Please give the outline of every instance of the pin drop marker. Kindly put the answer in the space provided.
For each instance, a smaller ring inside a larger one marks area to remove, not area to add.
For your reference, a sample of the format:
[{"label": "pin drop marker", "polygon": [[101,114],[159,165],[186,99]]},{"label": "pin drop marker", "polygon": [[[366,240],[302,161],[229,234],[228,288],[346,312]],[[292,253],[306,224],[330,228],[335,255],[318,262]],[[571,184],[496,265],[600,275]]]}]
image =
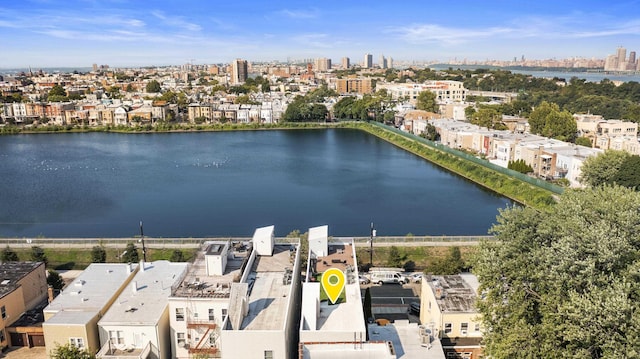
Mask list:
[{"label": "pin drop marker", "polygon": [[345,279],[345,274],[340,270],[336,268],[330,268],[324,272],[321,278],[321,284],[331,303],[335,304],[342,293],[343,292],[346,280]]}]

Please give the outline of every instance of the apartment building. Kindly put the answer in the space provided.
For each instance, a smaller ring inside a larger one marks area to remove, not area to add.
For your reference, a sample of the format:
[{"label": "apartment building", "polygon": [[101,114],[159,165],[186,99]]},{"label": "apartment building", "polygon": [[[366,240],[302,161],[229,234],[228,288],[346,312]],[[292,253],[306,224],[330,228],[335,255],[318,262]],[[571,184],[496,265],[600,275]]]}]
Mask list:
[{"label": "apartment building", "polygon": [[130,289],[122,291],[97,324],[102,349],[97,354],[97,358],[110,359],[138,359],[142,358],[167,359],[173,358],[171,344],[169,298],[174,287],[182,280],[188,267],[188,263],[173,263],[164,260],[147,263],[141,261],[138,266],[139,270],[132,279],[129,285]]},{"label": "apartment building", "polygon": [[369,94],[373,92],[372,83],[371,78],[348,78],[344,79],[335,79],[336,91],[340,94],[347,94],[351,93],[364,94]]},{"label": "apartment building", "polygon": [[70,344],[79,348],[95,353],[101,348],[98,326],[98,322],[106,313],[127,286],[138,270],[138,264],[94,263],[89,266],[50,303],[43,311],[45,321],[42,326],[45,338],[46,351],[50,352],[60,345]]},{"label": "apartment building", "polygon": [[480,358],[482,354],[481,340],[482,336],[482,328],[480,315],[475,306],[479,284],[477,278],[469,273],[459,275],[433,276],[426,276],[422,282],[421,289],[421,305],[420,318],[421,322],[435,338],[439,338],[446,357],[471,359]]},{"label": "apartment building", "polygon": [[[331,353],[339,352],[343,357],[382,358],[396,358],[393,354],[393,346],[388,343],[367,342],[367,330],[362,305],[355,248],[353,242],[328,242],[328,225],[309,228],[308,237],[309,251],[306,274],[306,279],[302,286],[302,304],[299,328],[299,359],[308,358],[325,357]],[[330,270],[339,270],[344,278],[342,292],[335,302],[330,299],[321,280],[323,273]]]},{"label": "apartment building", "polygon": [[300,275],[299,244],[275,244],[274,226],[257,228],[252,238],[253,250],[247,264],[247,268],[239,283],[233,283],[231,288],[229,314],[221,329],[221,346],[223,358],[235,358],[258,359],[270,358],[277,359],[288,359],[293,357],[297,351],[298,337],[298,326],[300,314]]},{"label": "apartment building", "polygon": [[465,89],[462,82],[446,80],[447,81],[427,81],[421,84],[403,83],[377,83],[375,90],[386,89],[393,99],[408,99],[410,102],[415,103],[419,94],[424,91],[430,91],[436,95],[436,101],[440,103],[455,102],[465,102],[467,94],[467,89]]},{"label": "apartment building", "polygon": [[229,241],[206,241],[198,252],[194,261],[183,278],[173,289],[169,302],[172,354],[172,358],[185,359],[200,355],[210,355],[214,356],[220,354],[220,331],[228,316],[232,283],[238,283],[242,277],[243,271],[252,253],[251,243],[237,243],[233,244]]},{"label": "apartment building", "polygon": [[44,346],[43,332],[36,330],[21,330],[17,328],[12,328],[13,324],[19,320],[24,313],[46,300],[47,296],[47,287],[45,265],[41,262],[4,262],[0,266],[0,348],[5,348],[11,346]]}]

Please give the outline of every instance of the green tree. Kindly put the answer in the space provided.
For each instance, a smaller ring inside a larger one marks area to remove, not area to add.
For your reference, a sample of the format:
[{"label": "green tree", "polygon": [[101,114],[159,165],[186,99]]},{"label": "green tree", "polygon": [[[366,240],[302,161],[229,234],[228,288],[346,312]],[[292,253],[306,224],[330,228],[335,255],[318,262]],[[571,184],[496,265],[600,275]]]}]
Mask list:
[{"label": "green tree", "polygon": [[38,246],[32,246],[31,251],[31,260],[37,262],[42,262],[46,265],[48,264],[48,260],[44,251],[44,249]]},{"label": "green tree", "polygon": [[66,101],[68,100],[67,93],[62,85],[56,84],[51,89],[48,93],[47,96],[47,101],[52,102],[59,102]]},{"label": "green tree", "polygon": [[511,169],[519,172],[525,174],[533,172],[533,168],[529,165],[522,159],[518,159],[520,160],[513,161],[509,161],[508,164],[508,169]]},{"label": "green tree", "polygon": [[64,286],[64,281],[60,274],[56,271],[52,270],[48,270],[47,280],[47,284],[53,288],[57,290],[61,290]]},{"label": "green tree", "polygon": [[183,252],[180,250],[177,249],[173,250],[170,260],[172,262],[185,262],[185,260]]},{"label": "green tree", "polygon": [[131,83],[127,84],[127,85],[125,89],[125,91],[129,93],[134,92],[134,89]]},{"label": "green tree", "polygon": [[128,243],[125,250],[121,256],[121,258],[123,263],[135,263],[139,261],[139,253],[137,248],[135,244],[131,242],[129,243]]},{"label": "green tree", "polygon": [[484,324],[485,355],[496,359],[520,357],[539,358],[638,358],[640,345],[640,283],[638,279],[640,264],[640,242],[637,237],[640,230],[640,193],[620,186],[604,186],[582,190],[566,190],[556,205],[543,213],[528,207],[515,207],[501,211],[496,223],[491,230],[497,240],[482,242],[479,246],[473,267],[481,285],[478,291],[483,294],[477,305]]},{"label": "green tree", "polygon": [[427,90],[419,93],[417,100],[416,107],[417,109],[431,112],[438,113],[438,106],[436,100],[436,95],[432,92]]},{"label": "green tree", "polygon": [[462,259],[461,254],[459,247],[450,247],[446,257],[442,258],[437,258],[426,267],[425,273],[428,273],[440,275],[451,275],[458,274],[463,271],[465,267],[465,263]]},{"label": "green tree", "polygon": [[612,179],[613,183],[629,188],[640,189],[640,156],[635,155],[631,155],[624,161],[621,167]]},{"label": "green tree", "polygon": [[498,129],[498,127],[501,127],[501,116],[499,112],[494,108],[482,107],[477,112],[473,113],[471,119],[471,123],[481,127],[485,127],[488,129]]},{"label": "green tree", "polygon": [[88,349],[81,349],[69,344],[59,345],[54,348],[50,354],[50,359],[95,359],[95,355],[91,354]]},{"label": "green tree", "polygon": [[99,245],[93,247],[91,253],[92,263],[105,263],[106,261],[106,252],[105,248],[101,245]]},{"label": "green tree", "polygon": [[161,92],[161,87],[160,83],[156,80],[152,80],[147,83],[145,88],[147,93],[157,93]]},{"label": "green tree", "polygon": [[592,147],[592,143],[590,139],[587,137],[577,137],[574,144],[579,145],[587,147]]},{"label": "green tree", "polygon": [[537,134],[569,142],[574,141],[577,130],[577,125],[571,114],[567,111],[561,111],[557,104],[544,101],[530,113],[529,120],[530,132]]},{"label": "green tree", "polygon": [[401,267],[405,258],[401,255],[399,248],[396,246],[391,246],[389,252],[388,256],[387,263],[390,267],[397,267],[395,268]]},{"label": "green tree", "polygon": [[600,186],[604,184],[612,184],[618,172],[623,166],[625,162],[631,155],[624,151],[612,150],[608,150],[596,156],[590,156],[584,161],[581,167],[581,175],[580,182],[593,187]]},{"label": "green tree", "polygon": [[6,262],[19,261],[19,258],[16,252],[7,245],[3,250],[2,253],[2,262]]}]

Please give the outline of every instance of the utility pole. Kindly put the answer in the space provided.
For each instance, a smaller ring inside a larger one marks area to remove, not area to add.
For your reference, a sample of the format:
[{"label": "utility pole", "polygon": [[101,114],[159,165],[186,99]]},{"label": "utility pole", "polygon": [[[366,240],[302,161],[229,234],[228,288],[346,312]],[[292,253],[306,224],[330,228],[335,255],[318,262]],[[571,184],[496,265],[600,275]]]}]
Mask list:
[{"label": "utility pole", "polygon": [[374,228],[374,224],[375,223],[371,222],[370,231],[370,266],[368,267],[372,268],[373,264],[373,240],[376,235],[376,231]]},{"label": "utility pole", "polygon": [[143,223],[144,222],[140,221],[140,233],[141,237],[140,241],[142,246],[143,260],[145,262],[147,262],[146,253],[146,249],[144,240],[143,227]]}]

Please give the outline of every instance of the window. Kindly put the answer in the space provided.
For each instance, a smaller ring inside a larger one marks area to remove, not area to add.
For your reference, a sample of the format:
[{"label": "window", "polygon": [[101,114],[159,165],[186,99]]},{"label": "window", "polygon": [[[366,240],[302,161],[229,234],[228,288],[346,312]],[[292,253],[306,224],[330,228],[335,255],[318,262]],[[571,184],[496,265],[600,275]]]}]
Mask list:
[{"label": "window", "polygon": [[273,351],[269,350],[265,350],[264,353],[264,359],[273,359]]},{"label": "window", "polygon": [[476,323],[474,329],[475,332],[479,332],[480,330],[480,324],[478,323]]},{"label": "window", "polygon": [[224,322],[227,316],[227,309],[222,309],[222,322]]},{"label": "window", "polygon": [[216,337],[215,333],[211,333],[209,336],[209,343],[211,346],[215,346],[216,344]]},{"label": "window", "polygon": [[461,323],[461,332],[462,334],[466,334],[468,330],[468,323],[464,322],[466,323]]},{"label": "window", "polygon": [[214,309],[212,308],[211,307],[208,311],[208,317],[209,321],[213,321],[214,319]]},{"label": "window", "polygon": [[3,305],[0,309],[0,311],[2,319],[6,319],[7,316],[6,311],[6,307]]},{"label": "window", "polygon": [[185,334],[186,333],[179,333],[181,332],[177,333],[177,343],[178,347],[183,347],[186,345]]},{"label": "window", "polygon": [[4,342],[5,340],[5,335],[4,330],[0,330],[0,343]]},{"label": "window", "polygon": [[69,338],[69,341],[70,345],[80,349],[83,349],[84,347],[84,342],[83,338]]},{"label": "window", "polygon": [[124,338],[123,331],[109,331],[109,339],[112,345],[113,344],[124,344]]},{"label": "window", "polygon": [[444,333],[447,334],[452,332],[452,323],[445,323],[444,326]]},{"label": "window", "polygon": [[176,321],[184,321],[184,308],[176,308]]}]

